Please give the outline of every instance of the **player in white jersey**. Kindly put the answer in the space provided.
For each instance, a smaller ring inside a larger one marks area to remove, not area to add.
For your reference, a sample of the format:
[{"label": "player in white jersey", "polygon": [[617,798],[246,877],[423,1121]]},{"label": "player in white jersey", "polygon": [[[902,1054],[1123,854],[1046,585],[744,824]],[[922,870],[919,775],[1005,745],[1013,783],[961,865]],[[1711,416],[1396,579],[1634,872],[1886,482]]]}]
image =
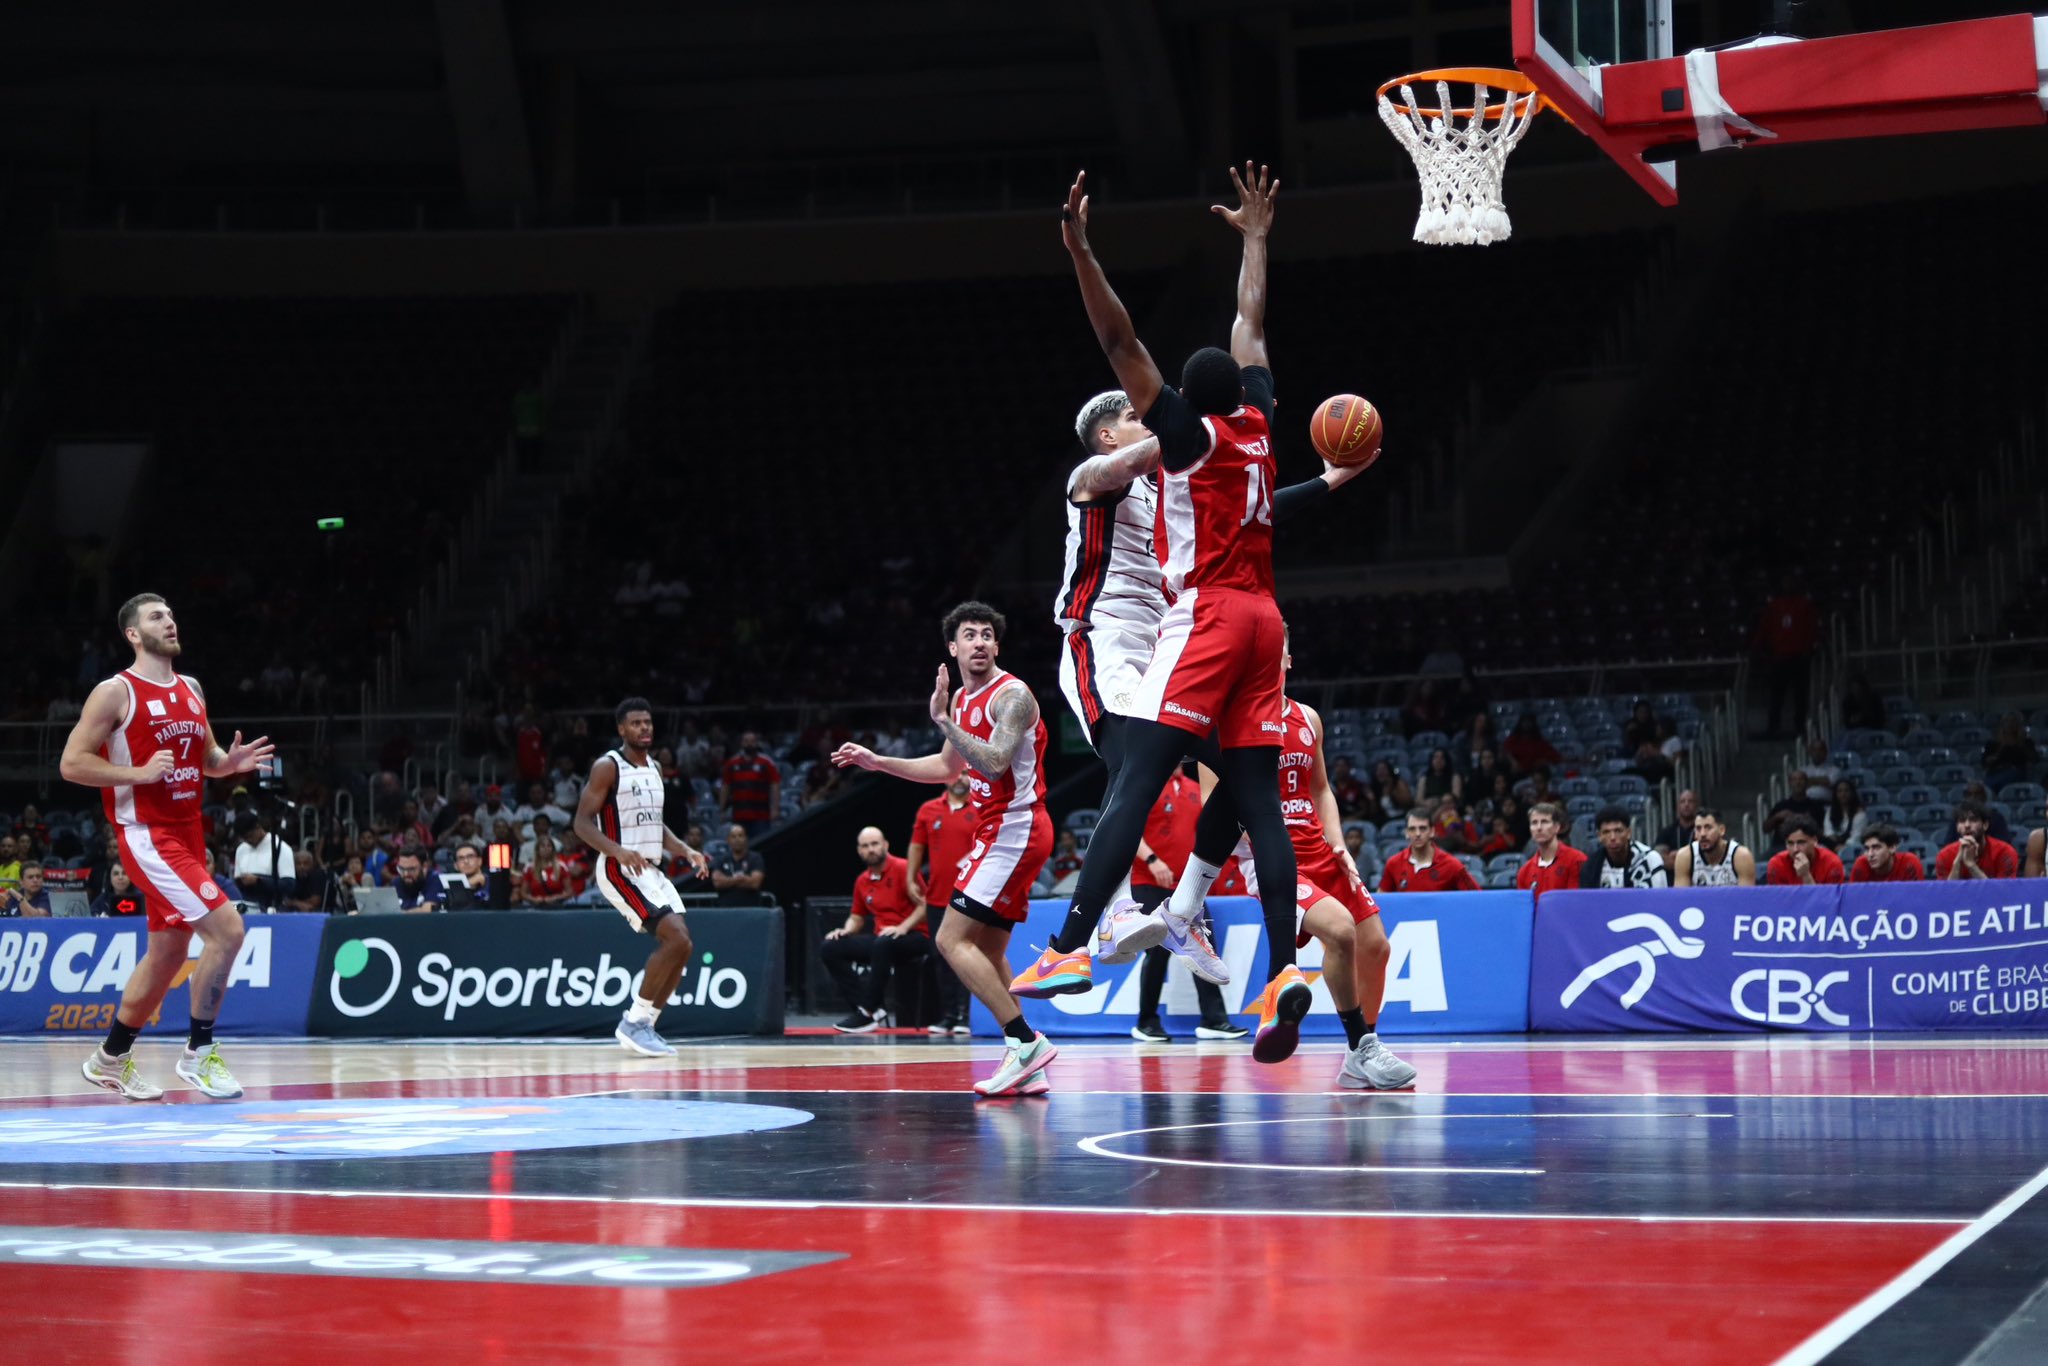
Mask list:
[{"label": "player in white jersey", "polygon": [[1758,880],[1754,854],[1746,847],[1727,837],[1726,827],[1719,811],[1702,807],[1694,817],[1695,840],[1676,852],[1671,884],[1678,887],[1755,886]]},{"label": "player in white jersey", "polygon": [[638,930],[653,935],[657,943],[645,966],[640,992],[615,1030],[615,1037],[626,1050],[646,1056],[666,1056],[675,1053],[654,1028],[660,1011],[680,985],[693,945],[683,921],[681,897],[660,867],[665,852],[687,860],[701,878],[710,875],[707,859],[666,827],[663,814],[664,788],[659,768],[650,759],[653,731],[651,705],[642,697],[628,697],[614,710],[620,745],[596,760],[573,817],[573,830],[597,853],[595,881],[606,898]]}]

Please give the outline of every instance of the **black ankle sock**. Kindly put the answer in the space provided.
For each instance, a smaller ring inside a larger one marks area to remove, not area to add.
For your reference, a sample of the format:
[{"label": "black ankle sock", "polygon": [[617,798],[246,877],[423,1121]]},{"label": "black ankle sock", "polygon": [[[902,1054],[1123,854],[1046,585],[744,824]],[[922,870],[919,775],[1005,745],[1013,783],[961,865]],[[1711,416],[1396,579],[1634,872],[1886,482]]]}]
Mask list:
[{"label": "black ankle sock", "polygon": [[1339,1012],[1339,1018],[1345,1030],[1349,1047],[1356,1048],[1360,1040],[1367,1034],[1373,1032],[1364,1020],[1361,1008],[1354,1008]]},{"label": "black ankle sock", "polygon": [[104,1052],[111,1057],[125,1056],[131,1049],[139,1034],[139,1027],[129,1027],[116,1018],[102,1046]]},{"label": "black ankle sock", "polygon": [[196,1053],[212,1046],[215,1020],[192,1017],[190,1021],[190,1031],[188,1041],[188,1049]]},{"label": "black ankle sock", "polygon": [[1004,1026],[1004,1035],[1028,1045],[1035,1039],[1036,1033],[1021,1014]]}]

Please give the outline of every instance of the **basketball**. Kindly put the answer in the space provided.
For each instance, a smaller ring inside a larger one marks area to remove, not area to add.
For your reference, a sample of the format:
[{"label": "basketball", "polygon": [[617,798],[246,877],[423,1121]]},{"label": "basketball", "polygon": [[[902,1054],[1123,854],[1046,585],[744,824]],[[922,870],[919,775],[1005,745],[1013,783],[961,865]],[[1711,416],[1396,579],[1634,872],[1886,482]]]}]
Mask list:
[{"label": "basketball", "polygon": [[1331,464],[1362,467],[1370,465],[1380,454],[1383,437],[1382,419],[1376,408],[1367,400],[1355,394],[1340,394],[1326,399],[1317,409],[1311,422],[1311,439],[1318,453]]}]

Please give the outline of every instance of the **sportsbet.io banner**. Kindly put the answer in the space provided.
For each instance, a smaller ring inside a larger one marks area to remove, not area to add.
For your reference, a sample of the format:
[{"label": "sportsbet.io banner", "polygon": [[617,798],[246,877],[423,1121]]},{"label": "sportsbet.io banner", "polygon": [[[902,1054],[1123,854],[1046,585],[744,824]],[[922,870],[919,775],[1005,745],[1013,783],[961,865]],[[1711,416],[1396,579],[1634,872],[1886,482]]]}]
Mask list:
[{"label": "sportsbet.io banner", "polygon": [[1544,896],[1537,911],[1530,994],[1531,1027],[1540,1030],[2013,1030],[2048,1028],[2048,881],[1978,880],[1844,886],[1557,892]]},{"label": "sportsbet.io banner", "polygon": [[[1380,1031],[1393,1034],[1526,1030],[1530,951],[1531,895],[1522,891],[1488,892],[1391,894],[1377,898],[1393,948]],[[1027,1021],[1047,1035],[1125,1035],[1138,1020],[1139,962],[1113,967],[1096,966],[1094,991],[1022,1002]],[[1258,901],[1232,897],[1209,901],[1217,948],[1230,970],[1232,982],[1221,988],[1226,1008],[1238,1024],[1250,1027],[1267,977],[1263,921]],[[1170,1032],[1189,1037],[1200,1020],[1193,976],[1178,958],[1171,965],[1162,999],[1162,1019]],[[1343,1035],[1321,973],[1322,945],[1313,941],[1298,952],[1298,963],[1314,984],[1314,1004],[1302,1027],[1304,1037]],[[1029,944],[1045,945],[1063,922],[1069,902],[1062,899],[1032,902],[1028,918],[1012,934],[1012,962],[1021,962]],[[992,1016],[976,1001],[971,1019],[977,1036],[1000,1034]]]},{"label": "sportsbet.io banner", "polygon": [[[309,1032],[320,1035],[422,1037],[503,1037],[610,1033],[636,993],[653,939],[633,931],[616,912],[562,910],[336,917],[327,924],[312,992]],[[782,911],[772,908],[708,908],[687,914],[694,950],[680,990],[661,1015],[660,1031],[669,1036],[782,1033],[784,1018]]]},{"label": "sportsbet.io banner", "polygon": [[[9,921],[0,926],[0,1033],[103,1033],[112,1025],[121,994],[146,949],[146,927],[138,920],[58,918]],[[245,916],[245,940],[230,970],[228,995],[216,1028],[223,1035],[300,1035],[306,1033],[307,1009],[325,916],[252,914]],[[188,949],[190,957],[145,1033],[185,1033],[189,1027],[190,992],[185,983],[204,945],[195,933]]]}]

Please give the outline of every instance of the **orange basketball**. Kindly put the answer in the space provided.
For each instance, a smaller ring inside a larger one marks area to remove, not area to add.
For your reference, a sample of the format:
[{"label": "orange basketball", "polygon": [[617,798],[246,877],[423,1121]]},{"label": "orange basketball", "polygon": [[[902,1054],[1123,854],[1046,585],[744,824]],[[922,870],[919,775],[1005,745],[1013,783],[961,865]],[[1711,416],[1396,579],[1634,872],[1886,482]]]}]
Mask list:
[{"label": "orange basketball", "polygon": [[1380,414],[1368,400],[1353,394],[1340,394],[1326,399],[1317,409],[1311,421],[1311,439],[1318,453],[1331,464],[1362,467],[1370,465],[1380,454],[1383,437],[1383,426]]}]

